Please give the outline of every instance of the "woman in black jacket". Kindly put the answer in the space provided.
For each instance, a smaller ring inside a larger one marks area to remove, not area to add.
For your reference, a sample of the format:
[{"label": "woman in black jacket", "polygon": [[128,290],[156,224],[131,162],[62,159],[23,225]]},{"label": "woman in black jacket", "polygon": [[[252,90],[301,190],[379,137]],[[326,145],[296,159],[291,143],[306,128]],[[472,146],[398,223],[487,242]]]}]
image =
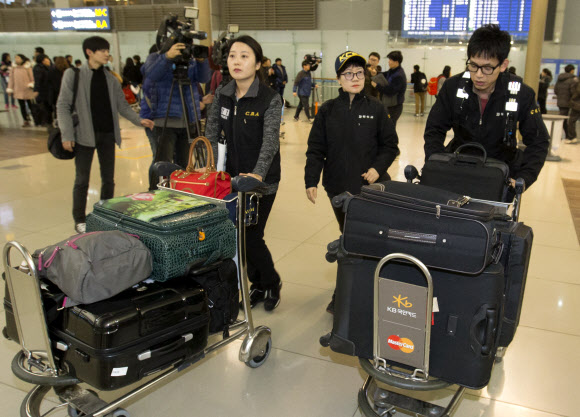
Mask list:
[{"label": "woman in black jacket", "polygon": [[[322,184],[329,198],[347,191],[353,194],[359,194],[362,186],[390,179],[387,170],[398,154],[398,137],[386,109],[377,99],[366,96],[363,92],[365,81],[365,59],[354,52],[345,52],[337,57],[335,65],[338,80],[341,87],[338,97],[325,102],[316,116],[309,136],[306,157],[305,176],[306,196],[314,204],[317,198],[317,186],[323,171]],[[344,214],[341,209],[333,208],[341,233],[344,225]],[[332,313],[334,309],[334,296],[326,310]]]},{"label": "woman in black jacket", "polygon": [[212,143],[215,155],[218,155],[217,146],[218,140],[222,134],[226,142],[227,151],[226,170],[231,176],[244,175],[255,177],[267,185],[259,202],[258,215],[259,223],[246,229],[246,242],[249,279],[252,283],[250,290],[250,302],[253,308],[257,303],[264,301],[265,310],[270,311],[276,308],[280,302],[281,279],[274,266],[271,254],[264,240],[264,230],[277,193],[280,176],[280,150],[279,135],[282,106],[280,95],[261,82],[258,77],[263,57],[262,49],[259,43],[249,36],[240,36],[230,42],[227,63],[230,74],[233,80],[217,89],[215,94],[214,103],[210,109],[206,126],[206,135]]}]

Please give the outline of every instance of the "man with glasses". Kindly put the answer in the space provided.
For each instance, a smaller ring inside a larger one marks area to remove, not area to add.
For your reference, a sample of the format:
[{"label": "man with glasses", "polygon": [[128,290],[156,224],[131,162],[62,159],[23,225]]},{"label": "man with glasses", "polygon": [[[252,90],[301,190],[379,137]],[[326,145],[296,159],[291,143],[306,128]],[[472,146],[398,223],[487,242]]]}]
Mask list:
[{"label": "man with glasses", "polygon": [[[314,204],[317,198],[317,186],[323,171],[322,184],[329,198],[347,191],[353,194],[359,194],[363,185],[390,179],[387,170],[394,160],[398,152],[398,138],[394,127],[384,106],[376,99],[362,93],[365,82],[365,58],[354,52],[344,52],[334,61],[338,81],[341,86],[338,97],[324,102],[315,118],[308,140],[308,148],[306,153],[305,182],[307,198]],[[344,214],[341,209],[333,209],[342,233],[344,223]],[[327,309],[331,314],[334,310],[334,295]]]},{"label": "man with glasses", "polygon": [[[466,71],[449,78],[444,84],[428,118],[424,136],[426,160],[434,153],[453,152],[461,145],[468,142],[477,142],[484,146],[488,157],[505,161],[509,166],[512,186],[515,182],[514,178],[524,178],[526,189],[535,182],[543,165],[548,152],[549,136],[536,103],[534,91],[528,86],[522,83],[522,79],[506,71],[509,65],[508,56],[511,46],[511,37],[507,31],[501,31],[498,25],[490,24],[481,27],[474,32],[468,44]],[[526,146],[524,151],[517,148],[516,134],[516,124]],[[453,128],[454,137],[448,145],[444,145],[446,133]]]}]

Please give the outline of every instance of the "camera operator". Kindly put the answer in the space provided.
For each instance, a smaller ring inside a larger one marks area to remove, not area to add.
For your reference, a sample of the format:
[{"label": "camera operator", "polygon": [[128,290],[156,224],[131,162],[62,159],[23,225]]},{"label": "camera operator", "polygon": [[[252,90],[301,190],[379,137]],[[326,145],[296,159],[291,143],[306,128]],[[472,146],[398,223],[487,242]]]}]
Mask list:
[{"label": "camera operator", "polygon": [[[195,83],[205,83],[209,81],[211,76],[208,60],[196,58],[185,61],[182,56],[182,52],[187,46],[183,43],[176,43],[165,53],[153,53],[149,55],[143,67],[143,73],[145,78],[150,80],[155,86],[152,90],[150,100],[151,117],[154,121],[155,125],[153,133],[157,139],[158,147],[156,161],[172,161],[174,153],[176,157],[174,162],[183,167],[187,165],[189,145],[189,140],[186,123],[183,118],[183,110],[179,89],[182,89],[187,109],[188,119],[192,124],[196,122],[196,112],[198,116],[205,105],[213,100],[213,96],[209,95],[203,97],[201,104]],[[176,82],[171,99],[171,106],[169,110],[171,86],[175,76],[173,71],[179,66],[183,66],[186,71],[187,79],[192,83],[194,94],[194,101],[198,111],[194,111],[190,89]],[[166,127],[162,138],[163,127],[166,122]],[[200,134],[192,132],[192,138]]]}]

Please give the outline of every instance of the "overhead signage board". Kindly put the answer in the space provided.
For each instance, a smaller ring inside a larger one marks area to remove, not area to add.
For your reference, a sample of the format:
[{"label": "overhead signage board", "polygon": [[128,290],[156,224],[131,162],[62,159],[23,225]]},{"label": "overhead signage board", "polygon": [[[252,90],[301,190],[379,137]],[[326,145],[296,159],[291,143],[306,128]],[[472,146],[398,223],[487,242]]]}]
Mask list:
[{"label": "overhead signage board", "polygon": [[67,8],[51,9],[52,26],[54,31],[71,30],[98,31],[106,31],[110,30],[109,10],[108,7],[85,7],[83,8]]},{"label": "overhead signage board", "polygon": [[402,36],[413,38],[439,38],[443,37],[458,38],[469,35],[477,28],[490,23],[499,24],[502,30],[508,31],[515,40],[527,40],[531,13],[532,0],[405,0],[403,10],[403,24]]}]

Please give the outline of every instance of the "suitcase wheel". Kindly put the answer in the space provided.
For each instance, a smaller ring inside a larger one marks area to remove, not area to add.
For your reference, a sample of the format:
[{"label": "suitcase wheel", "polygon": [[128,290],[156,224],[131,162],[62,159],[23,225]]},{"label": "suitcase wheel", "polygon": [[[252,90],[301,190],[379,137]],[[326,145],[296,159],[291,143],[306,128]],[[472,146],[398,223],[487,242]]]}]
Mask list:
[{"label": "suitcase wheel", "polygon": [[256,368],[262,365],[267,359],[271,351],[272,343],[271,337],[269,337],[266,344],[264,348],[259,351],[256,356],[255,356],[245,363],[248,366],[252,368]]}]

